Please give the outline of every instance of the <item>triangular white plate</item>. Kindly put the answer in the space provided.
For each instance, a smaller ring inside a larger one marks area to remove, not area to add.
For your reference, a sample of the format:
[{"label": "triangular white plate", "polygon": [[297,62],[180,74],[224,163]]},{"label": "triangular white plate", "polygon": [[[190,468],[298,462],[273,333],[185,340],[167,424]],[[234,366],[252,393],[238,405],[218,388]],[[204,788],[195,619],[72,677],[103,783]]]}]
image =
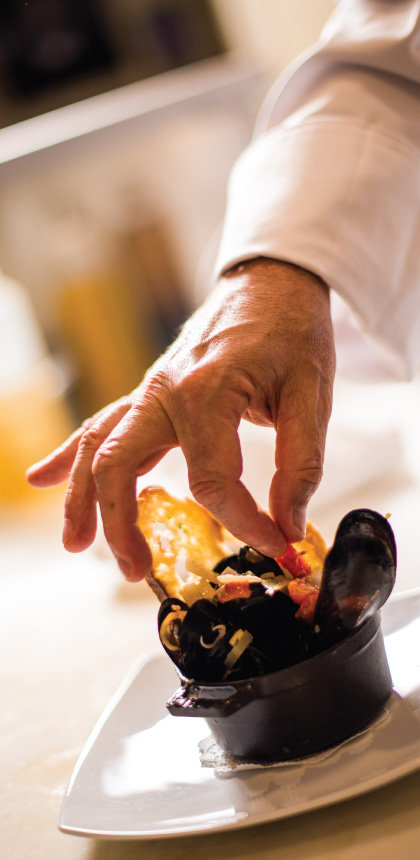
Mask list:
[{"label": "triangular white plate", "polygon": [[395,691],[385,713],[365,732],[328,752],[288,765],[242,769],[204,761],[202,752],[210,733],[204,720],[175,718],[167,713],[165,703],[178,685],[178,678],[170,661],[164,653],[141,660],[115,695],[90,737],[78,761],[62,804],[60,826],[63,831],[88,836],[134,839],[164,837],[231,829],[284,818],[353,797],[389,783],[420,767],[420,590],[395,596],[382,610],[382,625]]}]

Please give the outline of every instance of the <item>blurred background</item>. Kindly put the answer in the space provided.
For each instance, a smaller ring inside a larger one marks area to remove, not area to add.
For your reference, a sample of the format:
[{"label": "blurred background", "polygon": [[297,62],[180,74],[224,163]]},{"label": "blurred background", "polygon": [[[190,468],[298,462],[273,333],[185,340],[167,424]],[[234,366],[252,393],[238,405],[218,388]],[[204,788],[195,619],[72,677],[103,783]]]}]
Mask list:
[{"label": "blurred background", "polygon": [[0,505],[40,496],[25,484],[24,470],[62,440],[84,418],[133,387],[171,339],[208,286],[224,208],[226,181],[233,162],[250,138],[258,106],[271,82],[295,55],[314,42],[335,3],[329,0],[140,0],[2,0],[0,16]]},{"label": "blurred background", "polygon": [[[27,486],[24,470],[55,447],[87,416],[135,386],[209,288],[225,204],[226,182],[234,160],[250,140],[259,104],[281,70],[316,41],[335,4],[330,0],[106,0],[3,0],[0,11],[0,528],[3,563],[7,569],[6,547],[15,568],[31,561],[35,534],[43,556],[60,551],[63,488],[41,492]],[[338,362],[334,409],[329,431],[324,479],[310,505],[310,515],[331,540],[340,517],[352,507],[371,507],[393,514],[405,576],[399,579],[399,588],[418,580],[411,536],[418,510],[420,463],[418,456],[419,380],[402,383],[362,336],[345,307],[333,296]],[[262,506],[267,506],[274,456],[274,433],[243,422],[244,479]],[[160,482],[177,495],[188,491],[185,462],[175,450],[143,482]]]}]

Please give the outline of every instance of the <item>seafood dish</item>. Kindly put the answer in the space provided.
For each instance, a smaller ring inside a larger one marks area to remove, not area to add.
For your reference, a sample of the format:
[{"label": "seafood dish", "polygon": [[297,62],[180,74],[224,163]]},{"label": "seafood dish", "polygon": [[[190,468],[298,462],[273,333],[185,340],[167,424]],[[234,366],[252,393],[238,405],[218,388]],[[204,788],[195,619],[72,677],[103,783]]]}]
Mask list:
[{"label": "seafood dish", "polygon": [[218,743],[233,756],[259,761],[292,758],[322,749],[350,735],[374,718],[389,697],[392,687],[380,627],[380,609],[394,588],[396,570],[396,545],[387,517],[368,509],[351,510],[339,523],[331,549],[311,522],[304,541],[288,545],[283,556],[273,559],[237,542],[207,511],[190,499],[178,500],[159,487],[148,487],[139,496],[139,525],[152,548],[153,570],[147,581],[159,598],[158,627],[161,644],[177,668],[182,684],[167,706],[174,715],[205,717]]}]

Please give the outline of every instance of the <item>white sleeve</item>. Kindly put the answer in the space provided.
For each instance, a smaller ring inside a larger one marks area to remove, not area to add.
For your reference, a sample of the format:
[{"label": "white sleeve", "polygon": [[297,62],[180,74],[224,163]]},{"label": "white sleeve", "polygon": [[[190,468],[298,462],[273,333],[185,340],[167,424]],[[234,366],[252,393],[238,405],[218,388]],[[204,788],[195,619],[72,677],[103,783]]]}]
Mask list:
[{"label": "white sleeve", "polygon": [[254,139],[236,163],[229,182],[227,210],[216,268],[217,274],[242,260],[264,256],[294,263],[318,274],[343,298],[356,315],[363,329],[398,358],[407,375],[412,375],[420,364],[420,0],[342,0],[322,33],[320,42],[280,79],[262,107]]}]

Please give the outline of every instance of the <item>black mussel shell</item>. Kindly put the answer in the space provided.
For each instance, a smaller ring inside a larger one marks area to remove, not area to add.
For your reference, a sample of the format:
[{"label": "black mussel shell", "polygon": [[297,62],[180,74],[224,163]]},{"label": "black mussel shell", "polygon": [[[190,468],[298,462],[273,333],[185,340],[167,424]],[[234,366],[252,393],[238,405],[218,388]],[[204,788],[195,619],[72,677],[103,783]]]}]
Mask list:
[{"label": "black mussel shell", "polygon": [[256,550],[248,546],[242,546],[237,554],[221,559],[213,569],[217,574],[221,574],[228,567],[240,574],[245,574],[249,572],[261,577],[265,573],[273,573],[276,575],[282,574],[282,570],[274,558],[261,554]]},{"label": "black mussel shell", "polygon": [[364,536],[381,541],[393,560],[394,567],[396,568],[396,561],[397,555],[395,539],[393,531],[387,518],[375,511],[368,509],[357,509],[350,512],[343,517],[338,526],[335,537],[335,542],[348,535]]},{"label": "black mussel shell", "polygon": [[394,586],[396,571],[396,549],[394,536],[387,519],[379,514],[368,509],[359,509],[346,515],[339,524],[333,545],[325,559],[321,586],[314,619],[315,628],[324,633],[344,632],[352,630],[377,611],[387,600]]},{"label": "black mussel shell", "polygon": [[262,655],[258,654],[252,643],[249,645],[231,669],[227,669],[226,660],[232,649],[231,640],[238,628],[233,625],[226,616],[225,605],[217,605],[206,599],[199,599],[190,606],[180,630],[180,662],[183,668],[183,673],[189,678],[199,679],[201,681],[220,681],[228,679],[251,677],[267,671],[267,664]]},{"label": "black mussel shell", "polygon": [[158,629],[160,640],[166,652],[177,666],[181,669],[180,662],[180,647],[179,640],[180,630],[188,610],[188,605],[181,600],[176,598],[167,598],[161,603],[158,614]]}]

